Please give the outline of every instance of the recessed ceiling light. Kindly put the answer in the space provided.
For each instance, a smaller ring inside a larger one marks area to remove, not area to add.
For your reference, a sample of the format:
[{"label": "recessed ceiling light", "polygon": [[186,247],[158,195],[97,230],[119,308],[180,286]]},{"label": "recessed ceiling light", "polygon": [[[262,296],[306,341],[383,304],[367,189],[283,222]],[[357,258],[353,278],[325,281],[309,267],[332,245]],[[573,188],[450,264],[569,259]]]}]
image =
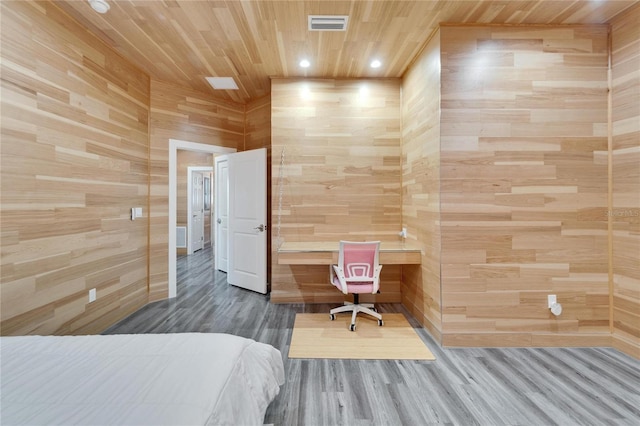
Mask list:
[{"label": "recessed ceiling light", "polygon": [[213,88],[217,90],[238,90],[239,88],[232,77],[206,77],[206,79]]},{"label": "recessed ceiling light", "polygon": [[93,10],[99,13],[103,14],[110,10],[110,6],[106,0],[88,0],[89,3]]},{"label": "recessed ceiling light", "polygon": [[304,68],[308,68],[310,66],[310,62],[308,60],[304,59],[300,61],[299,65]]},{"label": "recessed ceiling light", "polygon": [[370,65],[373,68],[379,68],[381,65],[381,61],[377,60],[373,60]]}]

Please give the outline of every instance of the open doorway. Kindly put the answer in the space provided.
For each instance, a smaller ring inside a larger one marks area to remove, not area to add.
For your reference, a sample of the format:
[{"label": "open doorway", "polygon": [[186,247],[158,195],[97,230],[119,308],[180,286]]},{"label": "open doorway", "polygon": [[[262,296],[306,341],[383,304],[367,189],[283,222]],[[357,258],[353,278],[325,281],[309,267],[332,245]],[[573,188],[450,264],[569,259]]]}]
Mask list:
[{"label": "open doorway", "polygon": [[[177,227],[186,226],[184,247],[182,251],[178,243],[177,255],[183,254],[190,255],[199,250],[213,246],[213,202],[212,198],[213,168],[210,164],[209,166],[187,166],[186,172],[178,170],[178,196]],[[213,154],[187,152],[180,150],[178,154],[178,162],[180,170],[180,158],[182,153],[192,154],[198,154],[202,157],[198,162],[212,164],[214,160]],[[186,177],[180,176],[186,174]]]},{"label": "open doorway", "polygon": [[227,154],[236,152],[236,149],[197,143],[174,139],[169,139],[169,225],[168,270],[168,294],[169,298],[175,298],[177,293],[176,280],[176,264],[177,256],[176,252],[177,222],[177,189],[178,151],[181,150],[198,153],[221,154]]},{"label": "open doorway", "polygon": [[213,168],[214,154],[179,149],[177,153],[177,172],[176,183],[177,187],[176,220],[177,231],[176,252],[179,257],[192,254],[197,250],[203,249],[211,245],[211,190],[206,187],[211,185]]}]

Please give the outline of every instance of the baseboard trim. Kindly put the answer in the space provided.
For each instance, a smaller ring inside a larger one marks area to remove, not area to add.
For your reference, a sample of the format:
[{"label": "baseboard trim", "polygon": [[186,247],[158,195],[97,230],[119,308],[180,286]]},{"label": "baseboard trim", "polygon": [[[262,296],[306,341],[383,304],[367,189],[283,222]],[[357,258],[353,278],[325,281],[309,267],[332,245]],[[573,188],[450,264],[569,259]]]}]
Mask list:
[{"label": "baseboard trim", "polygon": [[410,300],[403,299],[401,303],[404,307],[431,335],[437,342],[441,343],[442,339],[442,334],[440,328],[435,324]]},{"label": "baseboard trim", "polygon": [[423,314],[422,317],[417,319],[422,325],[431,335],[437,342],[442,342],[442,334],[440,329],[434,324]]},{"label": "baseboard trim", "polygon": [[442,338],[442,345],[446,347],[608,347],[612,346],[611,336],[609,333],[569,334],[531,333],[443,333]]},{"label": "baseboard trim", "polygon": [[612,344],[613,348],[630,356],[636,359],[640,359],[640,343],[632,341],[623,337],[614,334],[612,337]]}]

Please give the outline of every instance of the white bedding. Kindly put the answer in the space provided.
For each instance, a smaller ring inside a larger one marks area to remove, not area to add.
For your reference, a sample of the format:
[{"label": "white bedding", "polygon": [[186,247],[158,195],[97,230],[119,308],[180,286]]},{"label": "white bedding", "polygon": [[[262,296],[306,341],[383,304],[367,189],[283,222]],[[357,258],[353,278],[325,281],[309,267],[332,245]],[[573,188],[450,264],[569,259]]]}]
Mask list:
[{"label": "white bedding", "polygon": [[236,336],[221,334],[186,333],[182,334],[161,334],[86,336],[38,336],[2,337],[0,341],[1,365],[0,376],[1,386],[0,421],[1,425],[72,425],[262,425],[266,408],[279,392],[279,387],[284,381],[284,370],[280,352],[271,346]]}]

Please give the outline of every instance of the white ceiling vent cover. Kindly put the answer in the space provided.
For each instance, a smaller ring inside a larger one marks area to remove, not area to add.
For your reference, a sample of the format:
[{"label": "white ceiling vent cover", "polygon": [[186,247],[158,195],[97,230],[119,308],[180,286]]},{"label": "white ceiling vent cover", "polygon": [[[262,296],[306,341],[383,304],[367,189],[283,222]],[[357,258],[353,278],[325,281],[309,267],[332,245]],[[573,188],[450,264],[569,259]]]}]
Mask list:
[{"label": "white ceiling vent cover", "polygon": [[308,27],[309,31],[346,31],[347,24],[348,20],[348,16],[333,15],[308,15]]}]

